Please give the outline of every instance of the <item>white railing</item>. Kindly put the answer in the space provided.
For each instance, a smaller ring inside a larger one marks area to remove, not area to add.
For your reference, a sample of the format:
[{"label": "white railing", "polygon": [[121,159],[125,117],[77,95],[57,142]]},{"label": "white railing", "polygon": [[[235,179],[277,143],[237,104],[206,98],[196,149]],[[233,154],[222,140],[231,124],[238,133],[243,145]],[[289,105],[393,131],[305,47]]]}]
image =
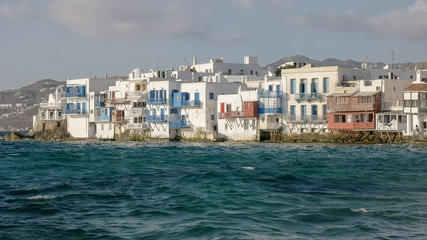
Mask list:
[{"label": "white railing", "polygon": [[147,97],[147,91],[130,91],[132,92],[127,92],[126,94],[128,99],[129,98],[138,98]]},{"label": "white railing", "polygon": [[127,128],[133,130],[144,129],[148,129],[149,127],[148,123],[128,123],[127,126]]},{"label": "white railing", "polygon": [[43,108],[61,108],[61,103],[57,102],[59,103],[40,103],[40,107]]},{"label": "white railing", "polygon": [[134,108],[127,110],[126,116],[145,116],[149,115],[149,110],[148,110],[144,108]]}]

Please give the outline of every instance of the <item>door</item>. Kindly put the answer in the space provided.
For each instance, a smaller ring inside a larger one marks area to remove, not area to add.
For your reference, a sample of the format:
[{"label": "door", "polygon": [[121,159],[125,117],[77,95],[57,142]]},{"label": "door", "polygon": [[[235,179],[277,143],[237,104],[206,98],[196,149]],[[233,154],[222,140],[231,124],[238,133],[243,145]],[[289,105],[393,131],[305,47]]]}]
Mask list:
[{"label": "door", "polygon": [[164,121],[165,119],[165,110],[163,107],[161,110],[161,120]]}]

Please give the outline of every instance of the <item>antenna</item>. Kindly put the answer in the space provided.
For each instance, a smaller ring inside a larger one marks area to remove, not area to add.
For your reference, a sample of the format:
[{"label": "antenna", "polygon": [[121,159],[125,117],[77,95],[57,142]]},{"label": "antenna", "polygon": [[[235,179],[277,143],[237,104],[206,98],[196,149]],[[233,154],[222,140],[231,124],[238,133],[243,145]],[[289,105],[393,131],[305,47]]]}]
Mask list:
[{"label": "antenna", "polygon": [[391,54],[392,52],[392,62],[391,69],[394,69],[394,50],[393,48]]}]

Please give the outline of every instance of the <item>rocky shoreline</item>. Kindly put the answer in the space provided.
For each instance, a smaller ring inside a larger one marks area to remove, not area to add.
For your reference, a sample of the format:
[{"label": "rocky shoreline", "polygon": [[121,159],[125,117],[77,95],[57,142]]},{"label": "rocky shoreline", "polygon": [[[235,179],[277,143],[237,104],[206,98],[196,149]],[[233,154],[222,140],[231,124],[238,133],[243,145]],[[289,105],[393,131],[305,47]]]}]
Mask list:
[{"label": "rocky shoreline", "polygon": [[[400,136],[399,138],[392,142],[383,141],[374,139],[361,141],[345,141],[341,138],[337,139],[330,134],[322,134],[311,133],[307,134],[282,134],[273,139],[261,142],[268,143],[330,143],[353,144],[383,144],[392,143],[396,144],[403,143],[427,143],[427,136]],[[27,134],[16,131],[12,131],[0,138],[0,140],[7,141],[20,141],[32,139],[38,141],[64,142],[81,141],[106,141],[101,139],[83,139],[71,137],[69,133],[65,131],[61,131],[46,130],[46,131],[30,132]],[[195,142],[207,142],[206,140],[188,139],[175,139],[171,140],[165,139],[159,139],[149,138],[137,139],[126,137],[114,139],[107,141],[120,141],[124,142],[128,141],[149,142],[168,142],[172,141]],[[234,140],[229,142],[235,142]]]}]

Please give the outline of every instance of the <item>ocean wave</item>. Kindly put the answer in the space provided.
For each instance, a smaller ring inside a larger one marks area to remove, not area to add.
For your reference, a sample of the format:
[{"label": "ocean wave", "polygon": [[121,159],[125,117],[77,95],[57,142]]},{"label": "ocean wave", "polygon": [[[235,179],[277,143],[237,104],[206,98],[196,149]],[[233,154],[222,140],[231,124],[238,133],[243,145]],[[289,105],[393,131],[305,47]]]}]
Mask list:
[{"label": "ocean wave", "polygon": [[243,168],[242,166],[242,169],[249,170],[251,171],[255,169],[255,167],[248,166],[244,166]]},{"label": "ocean wave", "polygon": [[360,208],[358,209],[350,209],[354,212],[361,213],[368,213],[368,211],[364,208]]},{"label": "ocean wave", "polygon": [[56,196],[50,195],[36,195],[34,196],[29,197],[26,199],[31,200],[43,200],[52,199],[56,198]]}]

